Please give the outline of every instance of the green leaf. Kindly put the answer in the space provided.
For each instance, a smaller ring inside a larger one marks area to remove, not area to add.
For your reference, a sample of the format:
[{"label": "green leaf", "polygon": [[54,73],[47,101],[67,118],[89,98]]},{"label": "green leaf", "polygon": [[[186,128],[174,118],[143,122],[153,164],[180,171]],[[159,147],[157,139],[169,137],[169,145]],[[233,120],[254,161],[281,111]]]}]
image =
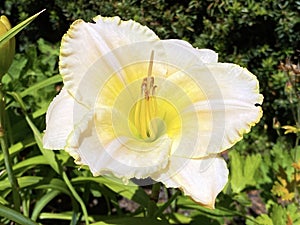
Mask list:
[{"label": "green leaf", "polygon": [[291,220],[293,225],[299,225],[300,223],[299,209],[297,205],[294,203],[295,204],[290,204],[288,205],[286,210],[287,212],[287,217],[288,221]]},{"label": "green leaf", "polygon": [[272,162],[271,167],[272,165],[272,170],[275,171],[280,174],[283,168],[286,174],[289,182],[293,179],[294,168],[291,166],[294,161],[292,156],[296,153],[295,152],[299,151],[300,148],[295,147],[294,149],[291,149],[291,151],[287,151],[287,149],[290,149],[287,142],[282,139],[278,140],[276,144],[272,147],[271,154],[273,159]]},{"label": "green leaf", "polygon": [[230,155],[230,169],[231,177],[230,182],[233,192],[238,193],[245,188],[245,182],[243,174],[243,166],[242,159],[238,152],[236,151],[231,151],[229,155]]},{"label": "green leaf", "polygon": [[105,220],[100,222],[93,223],[90,225],[131,225],[135,224],[150,225],[168,225],[169,223],[149,218],[145,218],[127,217],[124,217],[120,218],[114,218]]},{"label": "green leaf", "polygon": [[61,75],[56,75],[52,77],[51,77],[36,84],[35,84],[21,92],[20,95],[22,98],[32,93],[32,92],[36,92],[38,90],[48,86],[62,81],[62,79]]},{"label": "green leaf", "polygon": [[34,137],[39,148],[41,152],[48,161],[48,163],[59,175],[60,173],[60,166],[57,161],[56,158],[55,153],[52,151],[44,149],[43,146],[42,136],[40,132],[29,117],[26,112],[26,109],[25,104],[22,99],[22,98],[19,93],[15,92],[8,92],[20,105],[25,115],[25,118],[34,135]]},{"label": "green leaf", "polygon": [[39,189],[51,189],[59,191],[62,193],[66,194],[70,196],[72,196],[70,191],[65,183],[65,182],[60,179],[54,178],[52,178],[48,183],[44,184],[44,183],[39,185],[34,188]]},{"label": "green leaf", "polygon": [[56,190],[52,190],[48,192],[42,197],[42,198],[37,201],[34,207],[32,214],[31,219],[35,221],[38,217],[40,213],[47,204],[62,192]]},{"label": "green leaf", "polygon": [[[29,186],[37,184],[43,180],[44,179],[43,177],[31,176],[25,176],[18,178],[18,183],[20,187],[20,188],[24,188]],[[0,191],[6,190],[7,189],[11,189],[11,185],[9,181],[8,180],[4,180],[0,182]]]},{"label": "green leaf", "polygon": [[41,104],[40,105],[41,108],[32,113],[32,118],[34,118],[34,119],[39,117],[43,115],[47,112],[49,105],[49,104],[45,102]]},{"label": "green leaf", "polygon": [[273,222],[274,225],[278,225],[287,224],[287,214],[286,209],[281,206],[276,204],[274,205],[273,205],[271,214],[271,218]]},{"label": "green leaf", "polygon": [[[20,151],[24,148],[24,146],[22,142],[19,142],[13,145],[9,148],[9,152],[10,156],[12,156]],[[0,157],[0,163],[3,163],[4,157],[4,156],[1,152]]]},{"label": "green leaf", "polygon": [[6,205],[10,203],[4,198],[5,197],[0,196],[0,204]]},{"label": "green leaf", "polygon": [[38,165],[48,165],[47,159],[42,155],[37,155],[39,156],[32,157],[19,162],[13,166],[13,170],[15,171],[18,170],[22,170],[22,173],[26,172],[29,169],[37,166]]},{"label": "green leaf", "polygon": [[248,155],[246,158],[246,159],[243,172],[244,176],[246,179],[246,185],[254,185],[256,184],[255,173],[257,172],[261,162],[261,158],[262,159],[260,154],[254,154],[252,155]]},{"label": "green leaf", "polygon": [[235,193],[240,193],[243,189],[249,185],[256,185],[256,179],[255,175],[258,170],[259,167],[261,162],[261,157],[259,154],[249,155],[245,157],[243,157],[236,151],[231,151],[229,155],[230,156],[231,164],[231,177],[230,182],[232,190]]},{"label": "green leaf", "polygon": [[3,83],[8,85],[10,83],[19,79],[20,79],[22,72],[23,69],[25,68],[28,61],[28,60],[25,56],[20,54],[16,54],[12,63],[12,64],[9,69],[7,74],[5,75],[4,76],[2,82],[3,80]]},{"label": "green leaf", "polygon": [[[45,212],[40,214],[39,219],[52,219],[63,220],[67,220],[71,221],[73,217],[73,212],[69,212],[55,213],[49,213]],[[89,221],[93,222],[93,218],[92,217],[88,217]]]},{"label": "green leaf", "polygon": [[255,222],[260,225],[274,225],[272,220],[267,214],[263,214],[259,216],[255,219]]},{"label": "green leaf", "polygon": [[219,217],[231,217],[239,215],[239,213],[231,210],[222,208],[210,209],[204,207],[196,203],[192,200],[191,199],[184,196],[179,196],[177,199],[177,207],[185,209],[195,209],[197,210],[207,217],[209,217],[215,219]]},{"label": "green leaf", "polygon": [[43,10],[38,13],[34,15],[22,22],[17,25],[11,29],[6,33],[2,36],[0,38],[0,48],[3,45],[18,33],[28,25],[38,16],[45,10]]},{"label": "green leaf", "polygon": [[132,182],[130,182],[126,185],[121,183],[121,181],[116,178],[110,177],[105,177],[103,176],[99,177],[77,177],[71,180],[74,185],[81,183],[90,182],[94,182],[105,185],[106,186],[113,191],[124,197],[128,199],[130,199],[140,204],[145,207],[147,207],[149,200],[149,196],[146,194],[144,190]]},{"label": "green leaf", "polygon": [[[73,196],[77,201],[80,205],[83,213],[83,215],[85,222],[86,225],[89,225],[89,218],[85,203],[84,203],[82,199],[77,192],[71,182],[65,171],[63,171],[62,174],[63,179],[71,192]],[[74,218],[72,215],[72,219]]]},{"label": "green leaf", "polygon": [[73,215],[71,215],[71,220],[76,219],[70,224],[75,224],[78,219],[78,205],[75,201],[72,194],[68,188],[65,182],[61,180],[56,178],[52,178],[47,184],[43,184],[35,186],[35,189],[45,189],[49,191],[50,189],[51,197],[47,194],[42,197],[42,198],[38,200],[37,204],[34,207],[31,219],[35,220],[39,217],[40,217],[41,210],[46,206],[47,202],[53,198],[58,194],[59,194],[63,193],[71,197],[71,202],[70,204],[73,208]]},{"label": "green leaf", "polygon": [[0,205],[0,216],[4,218],[6,218],[15,222],[18,224],[27,225],[37,225],[37,223],[36,223],[30,219],[26,217],[20,213],[1,204]]},{"label": "green leaf", "polygon": [[[40,92],[39,94],[38,90],[49,86],[60,82],[62,81],[62,77],[60,75],[56,75],[41,81],[31,86],[20,93],[20,96],[23,98],[28,95],[31,95],[35,97],[40,95]],[[45,114],[48,109],[49,105],[49,102],[47,101],[43,101],[38,103],[39,108],[34,112],[32,114],[32,118],[36,118],[41,116]],[[8,108],[13,105],[13,102],[6,107]]]},{"label": "green leaf", "polygon": [[191,216],[187,216],[180,213],[173,213],[173,216],[177,219],[173,221],[171,220],[170,222],[176,223],[177,221],[181,223],[179,224],[190,224],[192,220]]}]

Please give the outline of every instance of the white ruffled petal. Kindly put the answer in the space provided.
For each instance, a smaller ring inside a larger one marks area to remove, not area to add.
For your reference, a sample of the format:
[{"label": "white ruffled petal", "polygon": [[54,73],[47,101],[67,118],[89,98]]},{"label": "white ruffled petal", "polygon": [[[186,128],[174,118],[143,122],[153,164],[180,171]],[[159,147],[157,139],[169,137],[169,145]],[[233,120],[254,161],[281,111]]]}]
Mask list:
[{"label": "white ruffled petal", "polygon": [[[82,20],[78,20],[73,23],[68,31],[63,37],[60,52],[60,72],[63,77],[65,88],[69,90],[75,98],[77,96],[79,91],[81,91],[82,86],[80,86],[82,81],[86,79],[85,75],[90,69],[93,64],[103,56],[120,47],[140,42],[154,42],[159,40],[155,33],[145,26],[143,26],[131,20],[129,21],[121,21],[119,17],[113,17],[109,18],[98,16],[94,18],[95,23],[87,23]],[[107,62],[111,67],[115,67],[114,69],[122,68],[119,63],[119,59],[111,57]],[[97,71],[97,75],[101,77],[103,72],[107,72],[101,70]],[[148,56],[149,58],[151,50],[149,50]],[[123,54],[123,57],[127,57],[127,54]]]},{"label": "white ruffled petal", "polygon": [[67,89],[62,89],[60,93],[54,99],[51,103],[47,111],[46,116],[46,128],[45,133],[43,138],[43,142],[44,148],[49,149],[64,149],[66,145],[68,137],[73,130],[75,126],[83,116],[85,114],[88,112],[88,109],[82,105],[78,104],[70,94],[65,90]]},{"label": "white ruffled petal", "polygon": [[163,183],[167,187],[180,188],[184,193],[184,194],[189,196],[195,201],[210,208],[214,208],[215,200],[217,196],[222,190],[226,184],[228,179],[228,170],[225,162],[223,159],[216,156],[211,156],[211,157],[200,159],[195,159],[191,160],[178,157],[172,157],[169,164],[168,168],[163,171],[157,175],[153,175],[152,178]]},{"label": "white ruffled petal", "polygon": [[[181,103],[177,108],[181,118],[183,119],[182,126],[182,135],[176,139],[173,145],[172,153],[180,157],[199,158],[214,153],[221,152],[229,148],[242,139],[243,135],[248,132],[259,121],[262,116],[262,108],[256,104],[262,104],[263,97],[259,93],[258,81],[255,76],[246,69],[234,64],[216,63],[211,64],[205,64],[205,66],[196,66],[192,67],[185,73],[176,73],[168,77],[168,81],[173,83],[178,89],[177,93],[186,93],[177,97],[177,102],[186,102],[185,104]],[[165,93],[170,92],[165,89]],[[175,88],[171,89],[174,93]],[[186,103],[192,102],[190,105]],[[178,95],[175,92],[174,96]]]},{"label": "white ruffled petal", "polygon": [[[84,121],[78,126],[70,136],[66,150],[70,152],[78,152],[77,163],[87,165],[95,176],[106,174],[113,174],[119,178],[128,179],[135,177],[138,178],[145,178],[153,173],[161,170],[167,166],[169,153],[171,149],[172,140],[166,135],[162,136],[154,142],[147,142],[131,137],[129,133],[125,136],[116,136],[119,130],[116,131],[112,119],[112,110],[107,107],[102,108],[98,108],[96,112],[90,116],[86,117]],[[123,119],[124,125],[126,127],[127,121]]]},{"label": "white ruffled petal", "polygon": [[[207,63],[216,63],[218,59],[218,54],[212,50],[208,49],[197,49],[187,42],[182,40],[172,39],[168,40],[163,40],[161,41],[168,57],[167,59],[167,63],[172,67],[173,65],[174,69],[176,69],[182,71],[182,70],[186,70],[189,66],[199,65]],[[170,69],[169,74],[173,73],[171,68],[168,69]]]}]

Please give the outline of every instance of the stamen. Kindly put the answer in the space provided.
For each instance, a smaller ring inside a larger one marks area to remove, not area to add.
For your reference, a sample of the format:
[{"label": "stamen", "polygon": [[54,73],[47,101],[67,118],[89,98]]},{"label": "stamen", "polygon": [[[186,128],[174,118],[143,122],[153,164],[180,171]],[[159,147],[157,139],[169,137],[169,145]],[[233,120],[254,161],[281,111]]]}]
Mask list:
[{"label": "stamen", "polygon": [[157,134],[157,126],[154,120],[157,115],[157,104],[155,96],[155,91],[157,87],[154,83],[154,78],[152,75],[153,67],[154,51],[152,50],[151,52],[147,76],[143,79],[141,87],[141,91],[144,98],[140,100],[136,103],[135,110],[134,120],[135,126],[138,132],[140,137],[145,140],[151,140],[151,141],[155,139]]},{"label": "stamen", "polygon": [[147,86],[147,78],[144,78],[141,86],[141,93],[142,95],[145,94],[145,98],[146,98]]},{"label": "stamen", "polygon": [[152,93],[151,93],[153,97],[155,94],[155,92],[157,88],[157,85],[154,85],[152,89]]}]

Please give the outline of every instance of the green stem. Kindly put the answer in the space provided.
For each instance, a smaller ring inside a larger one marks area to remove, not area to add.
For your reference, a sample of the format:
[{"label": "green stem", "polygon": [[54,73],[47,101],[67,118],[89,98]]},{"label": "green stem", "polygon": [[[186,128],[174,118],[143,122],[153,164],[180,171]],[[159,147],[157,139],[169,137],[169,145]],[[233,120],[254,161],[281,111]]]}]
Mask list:
[{"label": "green stem", "polygon": [[[295,202],[298,206],[299,209],[300,207],[300,200],[299,191],[297,187],[297,172],[298,172],[296,168],[294,168],[294,184]],[[297,91],[298,89],[298,87],[296,85],[299,83],[295,83],[295,90],[296,95],[297,99],[297,113],[296,126],[298,130],[300,126],[300,97]],[[300,135],[299,133],[295,134],[297,135],[295,143],[295,145],[294,160],[293,160],[296,164],[297,162],[297,156],[298,148],[300,140]]]},{"label": "green stem", "polygon": [[[298,206],[299,209],[300,206],[300,201],[299,192],[297,186],[297,172],[298,172],[296,168],[294,168],[294,188],[295,198],[295,202]],[[297,163],[297,155],[298,149],[300,138],[298,134],[297,133],[296,143],[295,141],[295,146],[294,159],[293,161],[296,163]]]},{"label": "green stem", "polygon": [[38,225],[38,223],[37,223],[20,213],[10,208],[5,206],[0,203],[0,217],[2,218],[4,217],[8,219],[17,223],[18,224],[20,224],[25,225],[23,224],[30,225]]},{"label": "green stem", "polygon": [[157,203],[159,198],[160,188],[161,187],[160,183],[155,183],[154,185],[153,183],[152,190],[151,194],[150,199]]},{"label": "green stem", "polygon": [[9,181],[11,185],[12,189],[14,208],[18,211],[20,211],[20,204],[19,187],[18,182],[16,178],[13,173],[11,157],[10,156],[8,148],[7,141],[5,126],[5,100],[4,95],[2,89],[2,85],[0,82],[0,143],[1,147],[4,157],[5,166],[7,171]]},{"label": "green stem", "polygon": [[160,183],[154,183],[152,186],[152,191],[150,197],[150,199],[148,205],[148,217],[154,217],[157,210],[158,209],[157,204],[159,198],[160,188],[161,187]]},{"label": "green stem", "polygon": [[182,191],[178,190],[168,199],[168,201],[157,210],[154,215],[156,217],[163,213],[164,209],[165,211],[177,197],[181,192]]},{"label": "green stem", "polygon": [[88,225],[89,225],[89,219],[88,215],[87,210],[83,201],[74,188],[71,183],[66,173],[63,170],[62,175],[63,179],[71,192],[75,199],[77,200],[80,205],[83,212],[83,215],[85,219],[85,224]]}]

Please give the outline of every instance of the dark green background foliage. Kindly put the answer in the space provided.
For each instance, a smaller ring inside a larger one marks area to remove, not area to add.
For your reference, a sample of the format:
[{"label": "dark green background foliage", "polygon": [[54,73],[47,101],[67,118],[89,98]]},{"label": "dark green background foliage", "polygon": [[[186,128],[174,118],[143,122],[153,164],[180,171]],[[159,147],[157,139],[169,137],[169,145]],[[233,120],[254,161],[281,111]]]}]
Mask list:
[{"label": "dark green background foliage", "polygon": [[[278,67],[281,61],[285,62],[288,56],[293,64],[299,63],[300,45],[300,0],[225,0],[189,1],[153,0],[143,1],[127,0],[119,1],[79,0],[75,1],[55,0],[0,0],[0,14],[6,14],[14,26],[44,8],[48,9],[17,36],[17,52],[14,63],[3,80],[5,91],[21,93],[26,109],[41,132],[45,128],[44,115],[51,100],[61,87],[58,68],[59,43],[63,35],[73,21],[80,18],[89,21],[98,14],[105,16],[120,16],[123,20],[133,19],[153,29],[161,39],[177,38],[186,40],[195,47],[212,49],[219,53],[219,61],[236,63],[247,68],[258,77],[264,100],[263,106],[264,116],[258,126],[231,150],[229,155],[225,154],[230,166],[230,182],[218,199],[217,208],[224,209],[209,212],[180,195],[177,200],[177,207],[191,212],[192,224],[254,224],[281,225],[293,220],[293,224],[300,224],[297,208],[300,206],[290,201],[283,201],[272,189],[280,176],[288,182],[286,188],[292,191],[290,186],[294,185],[292,162],[297,161],[296,152],[299,151],[294,134],[284,135],[280,125],[296,125],[291,115],[292,109],[297,109],[297,105],[290,102],[286,87],[287,77]],[[10,139],[11,143],[24,142],[24,136],[28,146],[18,157],[17,161],[39,154],[31,136],[27,136],[31,132],[23,116],[19,105],[8,94],[9,116],[14,123],[10,129],[16,131]],[[101,186],[100,191],[111,205],[116,207],[116,195],[112,194],[115,189]],[[89,200],[89,195],[100,196],[98,187],[87,193],[88,188],[77,186],[74,180],[77,191],[84,195],[87,204]],[[89,177],[89,173],[69,169],[69,175],[76,180],[77,176]],[[64,167],[73,168],[72,160],[66,159],[66,155],[60,152]],[[27,89],[42,81],[50,82],[41,89],[32,91]],[[40,177],[45,175],[45,168],[41,167],[39,171],[35,171]],[[258,201],[251,195],[252,191],[258,191]],[[259,210],[253,206],[253,202],[260,202]],[[36,197],[38,200],[45,193],[37,192]],[[56,179],[56,174],[53,170],[49,175]],[[54,76],[53,80],[48,80]]]},{"label": "dark green background foliage", "polygon": [[[173,1],[169,0],[131,1],[106,1],[86,0],[72,1],[56,0],[50,1],[22,0],[7,0],[0,3],[1,14],[6,14],[14,25],[40,10],[46,8],[46,12],[20,35],[18,39],[20,51],[29,51],[27,47],[41,38],[53,44],[57,43],[73,21],[79,18],[89,21],[96,15],[110,16],[117,15],[126,20],[133,19],[153,29],[162,39],[175,38],[187,40],[196,47],[203,48],[211,48],[219,53],[220,61],[233,62],[246,67],[259,78],[262,92],[265,98],[265,103],[263,107],[265,111],[264,123],[271,129],[273,117],[277,117],[283,123],[290,122],[288,108],[285,102],[280,101],[284,94],[284,77],[277,77],[277,67],[280,61],[284,61],[286,57],[290,57],[297,62],[300,48],[300,1],[291,0],[285,1],[266,0],[262,1],[247,0],[239,1],[235,0],[203,1]],[[38,50],[37,54],[42,53]]]}]

